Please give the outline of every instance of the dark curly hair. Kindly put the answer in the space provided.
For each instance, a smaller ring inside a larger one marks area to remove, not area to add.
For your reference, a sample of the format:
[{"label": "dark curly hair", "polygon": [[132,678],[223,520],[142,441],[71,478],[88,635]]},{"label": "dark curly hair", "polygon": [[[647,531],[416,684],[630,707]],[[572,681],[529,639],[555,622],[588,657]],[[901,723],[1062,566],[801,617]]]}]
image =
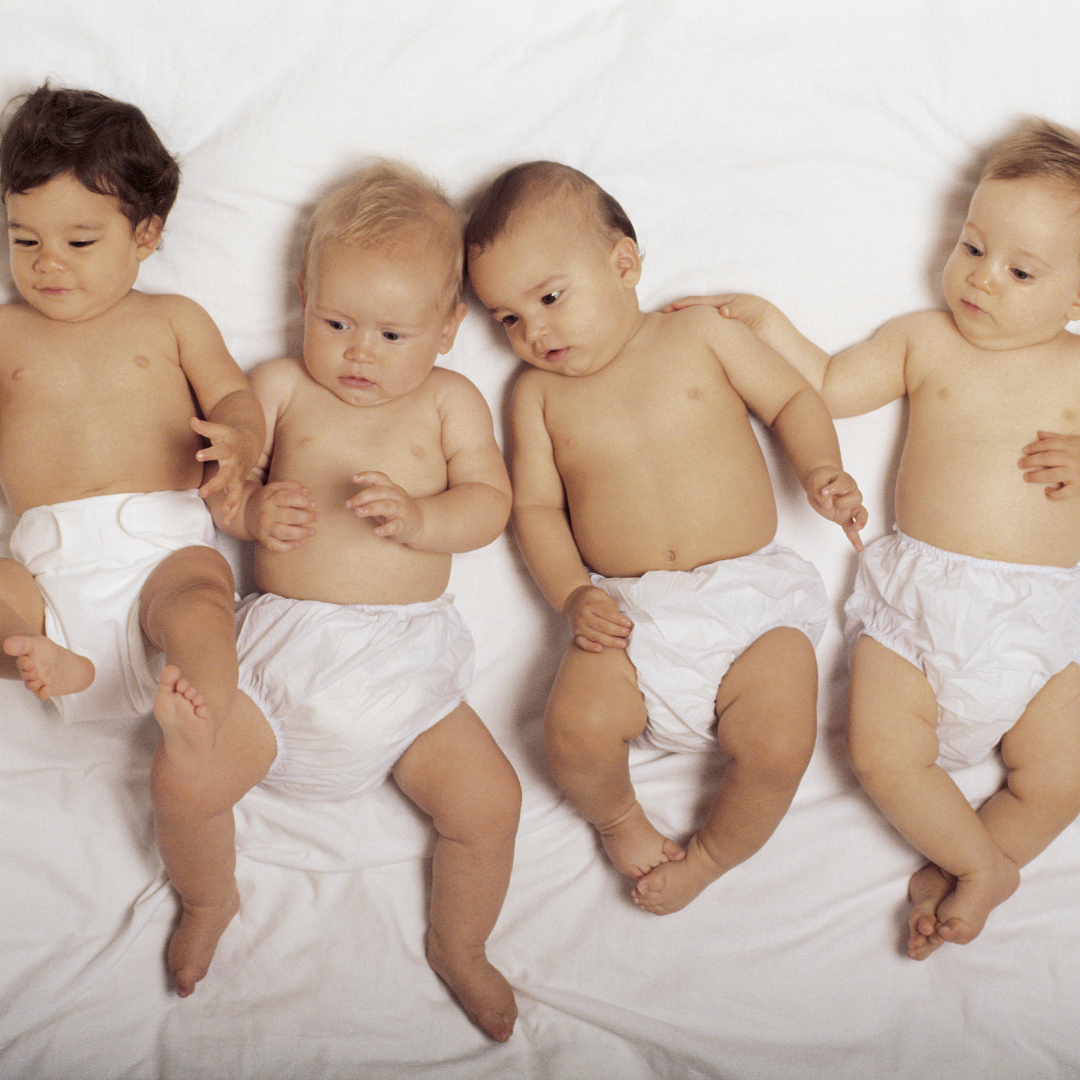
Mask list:
[{"label": "dark curly hair", "polygon": [[180,167],[164,146],[140,109],[93,91],[53,88],[46,83],[25,97],[12,116],[0,138],[0,197],[6,198],[9,193],[23,194],[63,174],[71,174],[88,190],[114,198],[133,229],[153,216],[164,222],[176,198],[180,177]]}]

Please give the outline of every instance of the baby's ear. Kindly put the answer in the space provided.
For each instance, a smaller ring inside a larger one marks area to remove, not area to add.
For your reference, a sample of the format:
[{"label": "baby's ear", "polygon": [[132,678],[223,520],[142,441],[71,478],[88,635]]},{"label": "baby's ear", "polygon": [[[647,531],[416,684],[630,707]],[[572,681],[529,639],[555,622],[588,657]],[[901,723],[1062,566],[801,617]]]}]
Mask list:
[{"label": "baby's ear", "polygon": [[144,260],[157,249],[160,244],[163,227],[163,221],[159,216],[155,215],[140,223],[134,230],[134,236],[137,246],[137,256],[140,261]]},{"label": "baby's ear", "polygon": [[449,352],[453,345],[459,328],[468,310],[468,305],[463,301],[459,301],[453,308],[444,323],[440,340],[439,352],[441,356]]},{"label": "baby's ear", "polygon": [[619,276],[624,287],[629,289],[636,287],[641,275],[641,259],[639,250],[635,241],[627,236],[622,236],[613,248],[611,256],[612,264]]},{"label": "baby's ear", "polygon": [[1069,322],[1080,320],[1080,293],[1078,293],[1070,306],[1068,313],[1068,318]]}]

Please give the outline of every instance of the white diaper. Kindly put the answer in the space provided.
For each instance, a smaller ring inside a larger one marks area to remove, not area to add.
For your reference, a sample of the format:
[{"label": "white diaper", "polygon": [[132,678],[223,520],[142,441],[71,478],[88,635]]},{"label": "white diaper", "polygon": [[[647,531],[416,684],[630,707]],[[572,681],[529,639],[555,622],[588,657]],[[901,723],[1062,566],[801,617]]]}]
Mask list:
[{"label": "white diaper", "polygon": [[869,544],[860,560],[854,590],[846,605],[846,636],[850,648],[863,633],[899,654],[924,672],[938,701],[939,766],[952,769],[973,765],[989,757],[1002,737],[1049,678],[1080,657],[1080,569],[1017,564],[975,558],[943,550],[898,532]]},{"label": "white diaper", "polygon": [[164,660],[145,640],[139,624],[139,600],[143,586],[157,564],[174,551],[191,546],[215,546],[214,524],[202,500],[194,490],[105,495],[31,508],[22,515],[9,541],[14,557],[32,573],[45,601],[45,632],[50,639],[92,660],[97,670],[93,684],[84,692],[52,698],[66,722],[135,718],[150,712]]},{"label": "white diaper", "polygon": [[450,598],[405,605],[340,605],[261,594],[248,597],[237,611],[240,687],[262,709],[278,740],[278,755],[263,784],[292,796],[337,800],[350,799],[381,782],[411,743],[461,704],[473,672],[473,641]]},{"label": "white diaper", "polygon": [[707,751],[716,749],[715,702],[719,684],[732,663],[763,634],[779,627],[793,627],[804,632],[816,648],[828,620],[828,598],[818,570],[798,554],[774,542],[751,555],[712,563],[689,571],[651,571],[638,578],[606,578],[592,573],[593,583],[608,592],[634,623],[628,654],[637,671],[638,683],[645,700],[649,723],[636,744],[674,751]]}]

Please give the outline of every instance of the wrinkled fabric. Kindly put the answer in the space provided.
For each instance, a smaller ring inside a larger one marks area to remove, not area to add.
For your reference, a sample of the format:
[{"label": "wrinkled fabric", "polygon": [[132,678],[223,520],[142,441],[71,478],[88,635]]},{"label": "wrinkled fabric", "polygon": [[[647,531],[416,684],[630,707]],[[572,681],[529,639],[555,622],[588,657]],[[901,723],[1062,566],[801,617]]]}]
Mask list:
[{"label": "wrinkled fabric", "polygon": [[845,634],[849,647],[864,633],[906,659],[925,673],[938,703],[939,765],[952,769],[970,766],[986,759],[1048,679],[1080,656],[1080,569],[1006,563],[953,553],[911,538],[900,531],[871,543],[861,557],[854,590],[845,607]]},{"label": "wrinkled fabric", "polygon": [[414,740],[461,704],[472,676],[474,642],[448,596],[430,602],[401,605],[341,605],[262,594],[248,597],[237,612],[240,687],[263,711],[278,741],[278,754],[263,784],[276,791],[305,798],[340,799],[353,798],[384,780],[400,756]]},{"label": "wrinkled fabric", "polygon": [[816,648],[828,621],[828,597],[817,568],[794,552],[774,542],[753,554],[701,566],[691,571],[650,571],[638,578],[607,578],[591,573],[592,582],[609,593],[634,624],[627,653],[636,670],[648,713],[648,725],[636,745],[676,751],[704,752],[715,749],[715,700],[720,682],[732,663],[763,634],[779,627],[793,627],[803,632]]},{"label": "wrinkled fabric", "polygon": [[126,719],[146,715],[151,709],[164,659],[145,639],[139,623],[140,591],[156,566],[171,553],[189,546],[215,547],[214,524],[196,490],[107,495],[30,508],[21,517],[11,536],[11,552],[34,576],[45,602],[45,633],[50,639],[91,660],[95,666],[95,682],[81,693],[52,698],[65,722]]}]

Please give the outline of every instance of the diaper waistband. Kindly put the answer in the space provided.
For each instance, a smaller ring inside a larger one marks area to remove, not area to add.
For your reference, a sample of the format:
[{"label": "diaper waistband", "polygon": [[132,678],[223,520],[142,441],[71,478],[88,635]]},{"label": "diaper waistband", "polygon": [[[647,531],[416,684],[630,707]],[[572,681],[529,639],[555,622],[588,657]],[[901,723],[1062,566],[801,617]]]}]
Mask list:
[{"label": "diaper waistband", "polygon": [[204,503],[195,490],[167,491],[143,493],[120,493],[34,507],[23,513],[12,534],[10,544],[12,554],[35,575],[45,572],[59,572],[92,563],[100,567],[125,566],[153,552],[169,552],[197,544],[214,547],[214,524]]}]

